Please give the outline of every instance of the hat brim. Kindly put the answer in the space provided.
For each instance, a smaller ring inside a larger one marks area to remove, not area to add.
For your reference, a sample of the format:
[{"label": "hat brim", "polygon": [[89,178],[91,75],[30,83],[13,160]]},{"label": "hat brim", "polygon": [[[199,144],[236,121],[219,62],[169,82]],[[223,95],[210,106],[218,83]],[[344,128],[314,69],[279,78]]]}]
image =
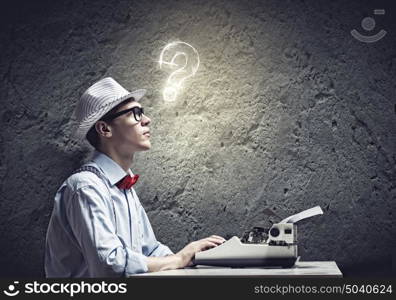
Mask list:
[{"label": "hat brim", "polygon": [[72,135],[72,137],[78,140],[84,139],[90,128],[108,112],[113,108],[122,102],[130,98],[134,98],[134,101],[139,101],[146,93],[146,89],[140,89],[132,92],[121,97],[117,98],[110,102],[106,105],[102,107],[94,113],[88,116],[78,123],[76,128]]}]

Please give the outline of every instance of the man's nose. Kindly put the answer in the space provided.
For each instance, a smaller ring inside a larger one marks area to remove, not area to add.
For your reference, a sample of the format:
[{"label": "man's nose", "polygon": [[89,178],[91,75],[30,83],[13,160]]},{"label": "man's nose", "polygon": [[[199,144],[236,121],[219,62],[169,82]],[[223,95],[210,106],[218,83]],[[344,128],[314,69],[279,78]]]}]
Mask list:
[{"label": "man's nose", "polygon": [[141,122],[143,126],[146,126],[150,124],[151,123],[151,119],[150,118],[143,114],[142,117],[142,118]]}]

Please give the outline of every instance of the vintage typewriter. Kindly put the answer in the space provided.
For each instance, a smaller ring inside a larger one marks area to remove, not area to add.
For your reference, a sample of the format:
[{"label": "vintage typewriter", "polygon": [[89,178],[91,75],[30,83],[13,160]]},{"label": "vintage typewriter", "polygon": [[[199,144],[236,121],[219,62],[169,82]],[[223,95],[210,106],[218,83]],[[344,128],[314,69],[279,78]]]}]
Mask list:
[{"label": "vintage typewriter", "polygon": [[292,267],[295,263],[298,257],[297,244],[297,225],[294,223],[306,218],[323,213],[322,209],[318,206],[309,209],[287,218],[278,223],[272,225],[269,230],[259,227],[255,227],[251,230],[245,232],[241,239],[236,236],[234,236],[222,244],[214,248],[204,251],[196,253],[193,263],[197,265],[223,266],[230,267],[277,266],[287,268]]}]

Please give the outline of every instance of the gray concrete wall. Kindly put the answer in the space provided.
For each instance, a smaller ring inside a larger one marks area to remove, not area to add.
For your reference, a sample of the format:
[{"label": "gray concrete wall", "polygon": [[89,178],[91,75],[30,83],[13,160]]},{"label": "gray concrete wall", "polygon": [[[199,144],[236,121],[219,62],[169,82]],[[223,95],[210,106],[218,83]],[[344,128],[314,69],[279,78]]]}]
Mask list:
[{"label": "gray concrete wall", "polygon": [[[227,237],[238,235],[252,226],[268,227],[282,218],[319,204],[325,214],[299,224],[299,251],[303,260],[335,260],[346,275],[389,275],[395,259],[396,131],[396,10],[386,1],[307,1],[114,1],[10,1],[14,5],[1,9],[0,50],[1,105],[0,166],[0,272],[2,276],[43,276],[43,256],[45,233],[52,207],[53,196],[62,181],[90,155],[90,146],[77,144],[70,136],[74,123],[70,118],[78,98],[89,85],[105,76],[112,76],[129,89],[146,88],[149,92],[143,103],[152,121],[152,150],[137,155],[133,171],[142,176],[135,188],[149,216],[158,238],[176,251],[190,241],[215,233]],[[157,61],[163,47],[174,39],[191,43],[200,53],[201,65],[196,75],[187,82],[176,102],[164,103],[161,93],[167,76],[158,66]],[[363,17],[372,16],[376,8],[386,8],[386,15],[374,17],[378,24],[370,35],[384,28],[388,34],[378,42],[370,44],[359,42],[349,34],[353,27],[364,33],[360,25]]]}]

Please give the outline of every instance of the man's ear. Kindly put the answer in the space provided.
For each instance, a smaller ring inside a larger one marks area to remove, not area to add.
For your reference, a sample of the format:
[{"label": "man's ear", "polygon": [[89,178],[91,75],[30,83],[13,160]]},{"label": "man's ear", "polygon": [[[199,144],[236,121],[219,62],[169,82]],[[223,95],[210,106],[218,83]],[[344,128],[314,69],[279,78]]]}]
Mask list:
[{"label": "man's ear", "polygon": [[107,123],[104,121],[99,121],[95,123],[95,128],[99,135],[105,137],[111,137],[112,135],[111,125]]}]

